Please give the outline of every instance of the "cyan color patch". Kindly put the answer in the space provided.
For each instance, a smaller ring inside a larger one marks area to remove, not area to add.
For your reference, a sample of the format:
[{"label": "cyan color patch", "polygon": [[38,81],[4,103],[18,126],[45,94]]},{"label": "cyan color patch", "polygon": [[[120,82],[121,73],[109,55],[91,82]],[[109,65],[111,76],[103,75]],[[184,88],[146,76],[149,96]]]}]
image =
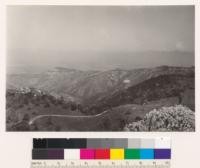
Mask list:
[{"label": "cyan color patch", "polygon": [[152,149],[140,149],[140,159],[154,159],[154,150]]}]

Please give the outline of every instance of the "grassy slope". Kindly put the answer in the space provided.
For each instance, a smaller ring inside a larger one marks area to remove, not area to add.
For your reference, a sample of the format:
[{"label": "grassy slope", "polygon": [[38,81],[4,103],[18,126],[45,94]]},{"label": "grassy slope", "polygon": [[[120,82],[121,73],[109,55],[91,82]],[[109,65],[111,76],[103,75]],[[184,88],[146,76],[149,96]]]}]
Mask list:
[{"label": "grassy slope", "polygon": [[109,112],[104,115],[96,117],[84,118],[80,117],[74,118],[50,117],[46,117],[39,119],[35,122],[35,124],[40,131],[55,131],[59,129],[59,131],[119,131],[123,130],[124,127],[126,123],[132,122],[138,119],[139,116],[141,119],[144,115],[153,109],[158,108],[160,108],[164,106],[171,106],[178,103],[178,98],[174,97],[175,98],[162,99],[158,101],[149,102],[149,103],[142,106],[140,105],[133,104],[123,105],[109,110],[107,111]]},{"label": "grassy slope", "polygon": [[24,120],[28,121],[32,118],[39,115],[51,114],[70,115],[83,115],[80,111],[76,110],[72,110],[70,105],[65,102],[50,95],[44,94],[46,95],[36,95],[35,97],[33,93],[25,94],[20,93],[15,90],[9,90],[7,91],[6,102],[6,114],[7,130],[12,130],[12,128],[11,127],[17,123],[19,123]]}]

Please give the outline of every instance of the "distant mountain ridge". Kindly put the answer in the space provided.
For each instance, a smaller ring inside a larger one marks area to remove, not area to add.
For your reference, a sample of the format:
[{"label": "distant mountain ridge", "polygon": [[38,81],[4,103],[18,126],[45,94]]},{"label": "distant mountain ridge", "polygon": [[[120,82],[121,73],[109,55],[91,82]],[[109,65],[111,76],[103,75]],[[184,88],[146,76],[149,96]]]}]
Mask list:
[{"label": "distant mountain ridge", "polygon": [[146,68],[129,70],[117,69],[105,71],[83,71],[74,69],[70,69],[62,67],[57,67],[53,70],[49,71],[39,74],[25,74],[7,75],[7,88],[9,89],[11,86],[16,88],[27,87],[34,87],[43,90],[47,91],[54,95],[58,95],[66,97],[70,96],[80,100],[85,99],[83,100],[88,100],[92,98],[99,97],[124,89],[128,87],[136,85],[146,80],[162,75],[168,75],[172,74],[181,75],[194,74],[194,67],[179,67],[159,66],[161,67],[150,68]]},{"label": "distant mountain ridge", "polygon": [[[148,102],[172,97],[176,97],[179,99],[179,103],[181,104],[185,104],[194,110],[194,104],[191,104],[188,102],[194,102],[194,77],[192,74],[184,75],[174,75],[169,74],[171,75],[161,75],[157,77],[154,77],[138,84],[130,87],[126,89],[119,91],[117,91],[110,95],[108,95],[100,99],[93,102],[94,104],[92,105],[88,103],[90,107],[89,111],[95,110],[96,112],[100,112],[111,108],[126,104],[138,104],[142,105],[148,103]],[[183,102],[184,100],[182,99],[188,98],[188,94],[193,95],[190,100],[191,101],[187,100],[187,102]]]}]

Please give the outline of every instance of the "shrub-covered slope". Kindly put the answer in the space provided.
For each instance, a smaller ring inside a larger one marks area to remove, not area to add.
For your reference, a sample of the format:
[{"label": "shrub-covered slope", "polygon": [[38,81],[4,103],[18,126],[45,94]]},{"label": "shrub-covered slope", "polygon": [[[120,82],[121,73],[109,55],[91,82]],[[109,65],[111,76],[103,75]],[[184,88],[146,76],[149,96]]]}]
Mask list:
[{"label": "shrub-covered slope", "polygon": [[193,111],[186,107],[181,105],[175,105],[177,106],[165,107],[160,108],[162,109],[157,110],[155,109],[146,114],[144,118],[141,120],[137,122],[129,123],[131,124],[126,125],[125,130],[128,131],[194,131],[195,129],[195,115]]},{"label": "shrub-covered slope", "polygon": [[141,105],[146,103],[150,101],[158,100],[163,98],[178,97],[179,101],[180,104],[184,104],[194,110],[194,76],[192,75],[163,75],[153,78],[152,78],[134,86],[132,86],[127,89],[120,91],[116,92],[109,96],[96,101],[93,105],[90,105],[90,111],[94,111],[98,112],[121,105],[126,104],[139,104]]}]

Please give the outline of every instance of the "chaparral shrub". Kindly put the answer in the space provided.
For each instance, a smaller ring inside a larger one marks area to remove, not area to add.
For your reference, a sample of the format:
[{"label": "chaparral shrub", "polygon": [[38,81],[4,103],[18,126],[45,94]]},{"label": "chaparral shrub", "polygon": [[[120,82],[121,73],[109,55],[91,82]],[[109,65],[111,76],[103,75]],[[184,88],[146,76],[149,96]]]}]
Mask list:
[{"label": "chaparral shrub", "polygon": [[193,111],[186,107],[181,105],[174,105],[176,106],[166,107],[162,107],[161,109],[157,110],[155,109],[146,114],[143,119],[137,122],[134,122],[129,124],[125,126],[125,130],[128,131],[194,131],[195,129],[195,114]]}]

